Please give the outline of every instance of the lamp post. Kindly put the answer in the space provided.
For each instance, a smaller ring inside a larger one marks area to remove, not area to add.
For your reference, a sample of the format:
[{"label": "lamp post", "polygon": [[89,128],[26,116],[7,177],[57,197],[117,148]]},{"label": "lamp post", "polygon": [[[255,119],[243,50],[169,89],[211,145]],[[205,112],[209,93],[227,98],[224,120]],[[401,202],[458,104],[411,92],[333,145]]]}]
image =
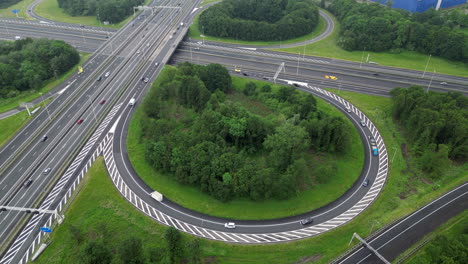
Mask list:
[{"label": "lamp post", "polygon": [[41,95],[41,98],[45,108],[46,108],[46,111],[48,115],[49,120],[51,120],[50,113],[49,113],[47,105],[46,106],[45,102],[43,98],[43,94],[42,93],[38,93]]},{"label": "lamp post", "polygon": [[431,58],[431,54],[429,54],[429,57],[425,67],[425,69],[422,75],[422,78],[424,78],[428,65]]}]

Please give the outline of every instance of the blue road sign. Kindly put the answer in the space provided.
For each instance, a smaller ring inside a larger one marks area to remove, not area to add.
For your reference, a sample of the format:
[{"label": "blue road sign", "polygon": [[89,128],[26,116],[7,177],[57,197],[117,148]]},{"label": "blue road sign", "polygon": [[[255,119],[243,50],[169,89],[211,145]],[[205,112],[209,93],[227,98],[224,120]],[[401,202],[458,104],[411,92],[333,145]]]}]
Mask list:
[{"label": "blue road sign", "polygon": [[15,14],[16,14],[21,11],[18,9],[14,9],[11,11]]},{"label": "blue road sign", "polygon": [[52,231],[53,230],[47,227],[40,227],[40,230],[47,233],[51,233]]}]

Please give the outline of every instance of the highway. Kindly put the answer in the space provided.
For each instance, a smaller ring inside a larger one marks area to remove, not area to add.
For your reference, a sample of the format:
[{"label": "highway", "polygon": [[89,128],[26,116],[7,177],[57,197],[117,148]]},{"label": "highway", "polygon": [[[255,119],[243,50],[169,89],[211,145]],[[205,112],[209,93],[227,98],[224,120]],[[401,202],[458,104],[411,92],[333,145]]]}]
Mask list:
[{"label": "highway", "polygon": [[[392,261],[422,238],[427,234],[433,231],[439,226],[468,208],[468,183],[465,183],[460,186],[438,198],[400,221],[372,237],[367,239],[367,243],[376,250],[388,261]],[[358,249],[336,261],[336,263],[345,264],[356,264],[360,263],[379,264],[383,263],[369,248],[361,246]]]},{"label": "highway", "polygon": [[[112,37],[85,65],[85,73],[79,76],[75,75],[71,77],[69,86],[47,106],[47,110],[40,113],[27,125],[6,145],[0,150],[0,166],[1,180],[0,200],[2,205],[21,207],[38,207],[50,189],[65,170],[80,149],[105,116],[115,104],[122,105],[131,97],[142,94],[148,83],[142,81],[143,78],[153,79],[160,67],[155,67],[155,62],[162,63],[169,58],[176,46],[171,43],[184,35],[176,30],[178,24],[186,18],[196,5],[195,1],[179,8],[163,9],[153,16],[135,20],[135,27],[129,24]],[[27,223],[28,213],[13,211],[1,211],[0,216],[0,241],[2,241],[2,250],[6,249],[9,241],[13,241],[18,225]],[[15,259],[18,251],[5,253],[1,263],[17,263]],[[22,185],[28,179],[34,180],[27,189]],[[175,7],[178,1],[169,1],[165,3]],[[48,175],[42,172],[47,168],[52,168]],[[40,141],[45,134],[49,138],[44,142]],[[79,119],[85,120],[80,124],[76,124]],[[99,76],[103,77],[101,81],[96,81]],[[110,76],[104,77],[108,71]],[[101,105],[102,99],[107,101]],[[19,247],[24,251],[28,248]],[[29,238],[25,237],[22,243]]]}]

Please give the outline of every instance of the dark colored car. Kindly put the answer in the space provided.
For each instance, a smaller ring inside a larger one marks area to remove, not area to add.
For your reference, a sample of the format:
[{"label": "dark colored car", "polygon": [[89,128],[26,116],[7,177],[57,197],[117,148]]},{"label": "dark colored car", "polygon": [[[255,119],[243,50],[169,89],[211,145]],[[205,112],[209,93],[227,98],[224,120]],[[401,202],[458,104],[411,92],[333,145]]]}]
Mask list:
[{"label": "dark colored car", "polygon": [[31,179],[29,179],[25,181],[23,185],[25,186],[23,187],[28,187],[32,184],[33,180]]},{"label": "dark colored car", "polygon": [[242,74],[245,76],[249,76],[247,73],[243,72]]},{"label": "dark colored car", "polygon": [[148,83],[149,82],[149,78],[145,77],[141,80],[143,80],[143,82]]},{"label": "dark colored car", "polygon": [[41,140],[43,142],[45,142],[48,138],[48,136],[46,135],[44,135]]},{"label": "dark colored car", "polygon": [[306,218],[300,221],[301,224],[303,225],[307,225],[313,223],[313,218],[311,217],[307,217],[309,218]]},{"label": "dark colored car", "polygon": [[77,124],[81,124],[84,120],[85,119],[79,119],[77,122]]},{"label": "dark colored car", "polygon": [[97,79],[97,81],[101,81],[102,80],[102,76],[99,76]]},{"label": "dark colored car", "polygon": [[105,99],[103,100],[101,100],[99,104],[103,105],[106,101]]},{"label": "dark colored car", "polygon": [[365,179],[365,180],[362,185],[363,187],[367,187],[369,184],[369,179]]}]

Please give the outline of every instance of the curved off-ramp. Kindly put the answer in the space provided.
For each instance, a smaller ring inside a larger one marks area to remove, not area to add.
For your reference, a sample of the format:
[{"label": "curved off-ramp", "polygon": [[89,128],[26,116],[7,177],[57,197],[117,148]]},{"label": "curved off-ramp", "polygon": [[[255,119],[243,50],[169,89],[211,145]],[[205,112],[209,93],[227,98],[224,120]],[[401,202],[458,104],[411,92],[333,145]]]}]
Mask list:
[{"label": "curved off-ramp", "polygon": [[[107,169],[114,184],[123,197],[144,213],[160,223],[174,227],[181,231],[205,238],[227,242],[255,244],[285,242],[314,236],[338,227],[350,221],[365,210],[377,198],[385,183],[388,173],[388,157],[386,147],[380,134],[373,123],[358,109],[342,98],[321,88],[306,86],[299,88],[324,99],[347,114],[352,121],[359,130],[366,150],[366,156],[363,171],[358,181],[343,196],[326,206],[302,215],[270,220],[233,220],[210,216],[182,207],[165,198],[162,202],[156,201],[149,195],[153,190],[143,182],[131,166],[126,149],[126,135],[133,108],[128,106],[123,112],[116,124],[116,128],[109,132],[110,139],[104,148],[103,153]],[[376,140],[380,153],[379,157],[371,156],[368,136],[373,136]],[[304,227],[299,222],[303,217],[314,217],[314,225]],[[236,229],[224,229],[224,222],[236,221]],[[362,183],[366,178],[370,180],[370,187],[361,187]],[[365,121],[367,126],[363,127],[358,124],[361,120]],[[347,107],[352,109],[351,113],[346,112]],[[291,84],[298,82],[282,80]]]}]

